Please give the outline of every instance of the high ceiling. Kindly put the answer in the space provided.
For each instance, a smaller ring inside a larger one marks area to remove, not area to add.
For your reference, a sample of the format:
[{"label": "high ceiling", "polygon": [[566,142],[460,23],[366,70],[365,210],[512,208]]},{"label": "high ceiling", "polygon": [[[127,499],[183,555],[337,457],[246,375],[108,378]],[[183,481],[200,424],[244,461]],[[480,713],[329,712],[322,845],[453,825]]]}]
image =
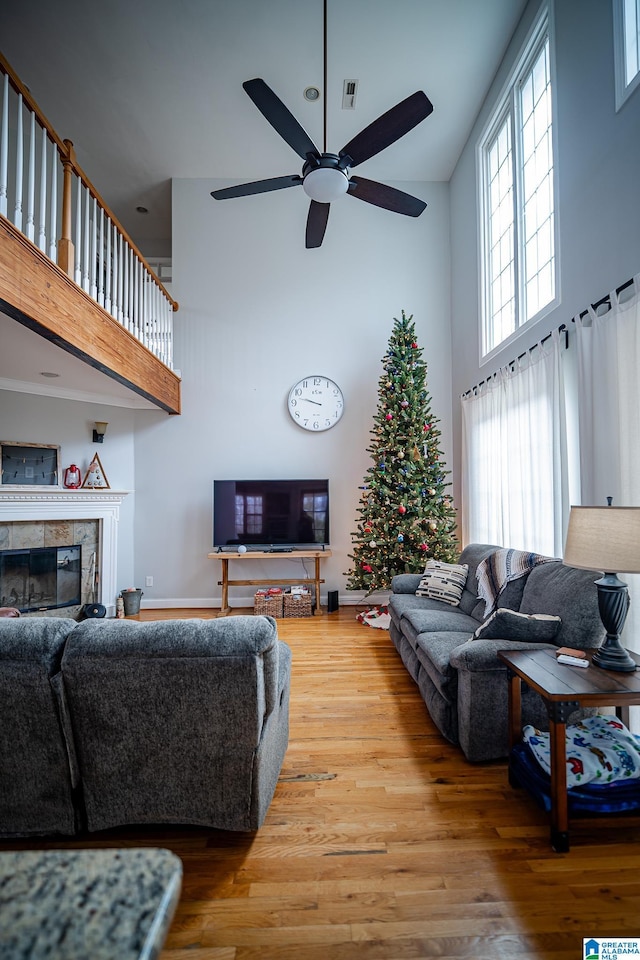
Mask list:
[{"label": "high ceiling", "polygon": [[[322,150],[324,101],[323,0],[110,0],[109,4],[88,0],[4,0],[0,5],[1,50],[60,136],[73,141],[80,164],[145,255],[151,258],[171,255],[170,179],[175,178],[218,178],[239,182],[300,172],[300,160],[267,123],[242,89],[242,81],[259,76],[267,81]],[[404,138],[362,165],[362,176],[383,181],[448,181],[527,0],[327,0],[327,149],[336,151],[379,115],[416,90],[423,89],[434,105],[434,113]],[[342,110],[343,80],[359,80],[356,110]],[[308,85],[320,88],[320,100],[309,104],[302,95]],[[9,376],[0,355],[0,380]],[[147,207],[148,214],[136,213],[137,206]]]}]

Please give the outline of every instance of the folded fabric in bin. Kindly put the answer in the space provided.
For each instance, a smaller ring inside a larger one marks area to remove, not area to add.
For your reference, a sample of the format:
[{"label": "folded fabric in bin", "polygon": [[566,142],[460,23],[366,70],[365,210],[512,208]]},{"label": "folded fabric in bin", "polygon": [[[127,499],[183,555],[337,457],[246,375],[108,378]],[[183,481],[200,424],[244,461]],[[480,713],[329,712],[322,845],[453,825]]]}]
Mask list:
[{"label": "folded fabric in bin", "polygon": [[[596,715],[566,726],[567,788],[592,783],[609,784],[620,781],[638,780],[640,776],[640,738],[630,732],[626,726],[614,716]],[[550,734],[528,725],[523,728],[523,739],[544,771],[550,775]]]}]

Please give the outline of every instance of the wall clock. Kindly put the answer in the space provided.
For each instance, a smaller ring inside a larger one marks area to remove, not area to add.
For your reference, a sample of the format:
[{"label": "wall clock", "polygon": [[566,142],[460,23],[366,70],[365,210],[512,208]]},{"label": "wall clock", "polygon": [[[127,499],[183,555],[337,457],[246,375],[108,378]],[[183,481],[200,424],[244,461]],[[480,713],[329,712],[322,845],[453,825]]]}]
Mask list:
[{"label": "wall clock", "polygon": [[332,380],[323,376],[310,376],[302,379],[293,385],[289,393],[287,404],[289,412],[292,418],[301,428],[313,432],[321,432],[333,427],[341,418],[344,407],[344,399],[340,387]]}]

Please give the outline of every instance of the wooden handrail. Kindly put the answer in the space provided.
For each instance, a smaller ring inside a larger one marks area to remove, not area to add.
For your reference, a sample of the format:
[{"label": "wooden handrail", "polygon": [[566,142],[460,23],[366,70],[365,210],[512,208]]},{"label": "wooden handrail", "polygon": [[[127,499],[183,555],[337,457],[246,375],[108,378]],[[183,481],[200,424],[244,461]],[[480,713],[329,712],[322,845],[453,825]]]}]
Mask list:
[{"label": "wooden handrail", "polygon": [[100,195],[77,161],[73,144],[70,140],[62,140],[42,112],[26,86],[20,80],[4,56],[0,52],[0,72],[6,73],[11,84],[37,118],[39,123],[46,131],[48,137],[57,147],[64,170],[62,207],[63,211],[60,257],[60,265],[69,275],[69,269],[73,270],[73,246],[71,236],[71,171],[75,172],[89,192],[95,199],[149,273],[154,282],[171,305],[175,313],[179,308],[179,304],[173,299],[135,243]]}]

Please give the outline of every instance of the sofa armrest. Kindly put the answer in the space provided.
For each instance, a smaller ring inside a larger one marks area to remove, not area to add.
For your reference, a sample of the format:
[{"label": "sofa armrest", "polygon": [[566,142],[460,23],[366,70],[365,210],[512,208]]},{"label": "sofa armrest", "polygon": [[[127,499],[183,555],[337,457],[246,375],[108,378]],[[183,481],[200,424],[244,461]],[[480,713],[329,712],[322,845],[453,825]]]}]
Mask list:
[{"label": "sofa armrest", "polygon": [[497,653],[502,650],[514,651],[521,650],[557,649],[553,643],[536,643],[524,641],[510,641],[502,639],[480,639],[478,640],[470,640],[460,645],[453,650],[450,656],[450,663],[456,670],[476,673],[492,671],[506,671],[506,665],[498,659]]},{"label": "sofa armrest", "polygon": [[392,592],[398,594],[415,594],[416,591],[422,578],[422,574],[401,574],[392,577]]}]

